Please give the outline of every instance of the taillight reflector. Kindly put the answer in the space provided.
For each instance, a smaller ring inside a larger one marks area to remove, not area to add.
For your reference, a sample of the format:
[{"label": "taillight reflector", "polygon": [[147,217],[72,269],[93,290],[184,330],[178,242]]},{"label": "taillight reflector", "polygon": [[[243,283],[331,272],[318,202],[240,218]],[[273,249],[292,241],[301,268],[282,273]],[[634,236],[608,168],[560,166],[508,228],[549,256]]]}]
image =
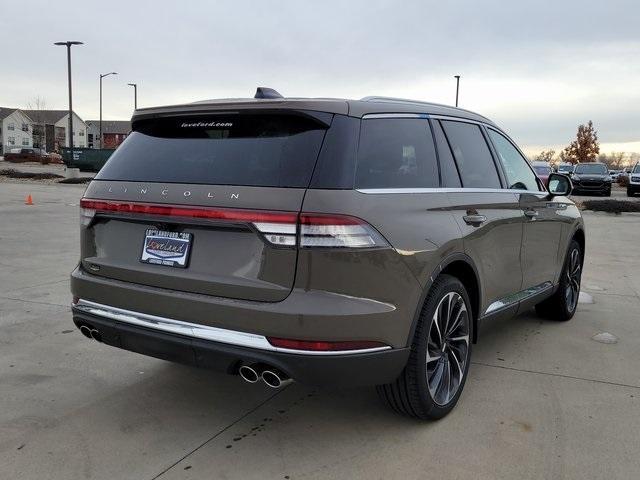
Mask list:
[{"label": "taillight reflector", "polygon": [[307,351],[328,352],[364,350],[379,348],[389,348],[385,343],[374,341],[315,341],[277,338],[271,337],[267,337],[268,342],[275,347],[293,350]]}]

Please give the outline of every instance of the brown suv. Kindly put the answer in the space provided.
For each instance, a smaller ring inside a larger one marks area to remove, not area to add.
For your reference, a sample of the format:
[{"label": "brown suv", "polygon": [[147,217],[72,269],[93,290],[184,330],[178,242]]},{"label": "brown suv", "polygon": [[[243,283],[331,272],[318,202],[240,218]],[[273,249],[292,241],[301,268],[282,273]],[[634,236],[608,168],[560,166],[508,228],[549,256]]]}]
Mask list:
[{"label": "brown suv", "polygon": [[192,104],[136,110],[132,132],[90,184],[81,203],[81,262],[72,274],[73,321],[87,337],[135,352],[239,375],[245,380],[278,387],[292,380],[319,385],[378,385],[379,394],[397,410],[421,418],[440,418],[454,407],[463,389],[480,320],[513,315],[535,306],[540,314],[560,320],[570,320],[577,306],[585,242],[583,222],[576,206],[566,197],[572,186],[567,176],[551,173],[547,190],[510,138],[487,118],[464,110],[421,102],[373,97],[357,100],[283,98],[270,89],[259,89],[255,99],[207,101]]}]

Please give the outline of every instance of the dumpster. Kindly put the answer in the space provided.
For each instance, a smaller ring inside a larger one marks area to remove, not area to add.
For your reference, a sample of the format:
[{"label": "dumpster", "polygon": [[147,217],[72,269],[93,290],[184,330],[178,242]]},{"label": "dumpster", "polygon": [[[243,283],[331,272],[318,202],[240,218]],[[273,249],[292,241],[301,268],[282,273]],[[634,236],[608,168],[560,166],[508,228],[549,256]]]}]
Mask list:
[{"label": "dumpster", "polygon": [[106,149],[78,148],[74,147],[73,152],[73,159],[70,157],[70,148],[62,148],[63,161],[67,167],[74,168],[78,168],[82,171],[93,172],[98,172],[116,149]]}]

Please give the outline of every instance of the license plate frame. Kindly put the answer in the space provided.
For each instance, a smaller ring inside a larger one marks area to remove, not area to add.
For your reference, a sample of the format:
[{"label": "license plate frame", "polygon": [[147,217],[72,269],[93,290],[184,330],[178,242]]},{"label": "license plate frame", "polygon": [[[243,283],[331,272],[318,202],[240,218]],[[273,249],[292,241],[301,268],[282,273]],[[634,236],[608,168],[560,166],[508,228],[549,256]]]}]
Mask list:
[{"label": "license plate frame", "polygon": [[174,232],[152,228],[146,230],[139,262],[150,264],[178,268],[187,268],[189,263],[190,254],[193,242],[193,234],[184,232]]}]

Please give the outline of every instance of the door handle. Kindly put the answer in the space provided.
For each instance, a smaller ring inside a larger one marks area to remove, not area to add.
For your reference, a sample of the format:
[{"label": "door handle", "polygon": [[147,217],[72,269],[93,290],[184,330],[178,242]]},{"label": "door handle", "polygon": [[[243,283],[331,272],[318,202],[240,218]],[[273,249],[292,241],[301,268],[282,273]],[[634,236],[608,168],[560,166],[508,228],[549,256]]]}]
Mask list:
[{"label": "door handle", "polygon": [[539,213],[537,210],[531,209],[529,209],[524,211],[524,215],[531,219],[536,219],[534,218],[538,217]]},{"label": "door handle", "polygon": [[469,225],[476,226],[478,226],[483,223],[488,219],[485,215],[477,214],[471,214],[463,216],[463,220]]}]

